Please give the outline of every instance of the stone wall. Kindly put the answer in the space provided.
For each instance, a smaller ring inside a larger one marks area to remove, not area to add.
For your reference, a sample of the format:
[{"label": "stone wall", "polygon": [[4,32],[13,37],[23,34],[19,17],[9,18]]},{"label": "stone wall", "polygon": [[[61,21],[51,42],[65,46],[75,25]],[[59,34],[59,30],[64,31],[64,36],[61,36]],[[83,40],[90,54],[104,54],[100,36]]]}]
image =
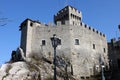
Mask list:
[{"label": "stone wall", "polygon": [[[77,26],[69,25],[59,25],[61,24],[55,26],[51,26],[43,24],[40,24],[36,22],[32,21],[33,25],[31,26],[30,27],[31,22],[29,19],[28,23],[27,30],[25,29],[27,32],[27,37],[23,27],[22,31],[25,33],[22,32],[22,34],[21,41],[22,39],[22,38],[27,40],[26,43],[26,48],[24,47],[26,50],[26,57],[39,56],[39,57],[43,56],[52,60],[53,56],[53,49],[50,38],[55,34],[57,35],[57,37],[61,39],[61,46],[60,44],[57,48],[57,56],[65,56],[69,59],[72,64],[73,68],[73,73],[76,77],[80,78],[80,76],[87,76],[94,75],[94,66],[98,65],[100,66],[100,62],[103,61],[105,65],[108,65],[107,48],[107,43],[105,35],[90,27],[82,23],[80,26],[76,25]],[[79,45],[75,45],[75,39],[78,39],[79,41]],[[42,45],[42,41],[45,40],[45,45]],[[24,41],[21,42],[21,46],[24,46]],[[94,44],[94,49],[93,47]],[[25,37],[26,35],[26,39]],[[100,69],[100,67],[98,68]]]}]

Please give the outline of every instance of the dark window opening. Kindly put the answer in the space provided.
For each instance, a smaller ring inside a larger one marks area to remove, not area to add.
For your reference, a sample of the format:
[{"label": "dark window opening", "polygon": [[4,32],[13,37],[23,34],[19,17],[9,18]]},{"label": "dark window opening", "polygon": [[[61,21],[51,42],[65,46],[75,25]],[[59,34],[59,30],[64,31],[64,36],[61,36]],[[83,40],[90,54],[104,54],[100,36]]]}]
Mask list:
[{"label": "dark window opening", "polygon": [[79,17],[80,22],[81,21],[81,17]]},{"label": "dark window opening", "polygon": [[72,13],[71,16],[72,18]]},{"label": "dark window opening", "polygon": [[103,50],[105,54],[106,50],[106,49],[104,48]]},{"label": "dark window opening", "polygon": [[80,24],[82,27],[82,22]]},{"label": "dark window opening", "polygon": [[75,39],[75,45],[79,45],[79,39]]},{"label": "dark window opening", "polygon": [[119,50],[120,46],[119,48],[119,45],[116,45],[115,48],[117,50]]},{"label": "dark window opening", "polygon": [[120,70],[120,59],[117,59],[118,67]]},{"label": "dark window opening", "polygon": [[81,76],[81,79],[85,79],[85,77],[83,76]]},{"label": "dark window opening", "polygon": [[31,21],[30,26],[33,26],[33,23]]},{"label": "dark window opening", "polygon": [[95,49],[95,44],[93,44],[93,49]]},{"label": "dark window opening", "polygon": [[46,45],[46,41],[44,40],[42,40],[42,45]]},{"label": "dark window opening", "polygon": [[91,78],[87,76],[86,79],[87,79]]}]

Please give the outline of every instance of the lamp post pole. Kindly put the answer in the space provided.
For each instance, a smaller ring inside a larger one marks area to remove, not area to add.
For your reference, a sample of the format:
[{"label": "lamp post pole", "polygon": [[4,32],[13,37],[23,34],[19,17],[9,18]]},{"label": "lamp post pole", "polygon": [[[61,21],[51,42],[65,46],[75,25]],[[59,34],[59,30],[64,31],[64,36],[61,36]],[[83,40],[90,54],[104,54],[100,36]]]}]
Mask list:
[{"label": "lamp post pole", "polygon": [[54,80],[56,80],[56,46],[54,49]]},{"label": "lamp post pole", "polygon": [[102,80],[105,80],[104,71],[104,67],[105,67],[102,63],[101,65],[101,76]]},{"label": "lamp post pole", "polygon": [[56,37],[56,34],[54,34],[53,37],[50,38],[52,43],[52,45],[54,49],[54,62],[53,60],[54,68],[54,80],[56,80],[56,47],[58,46],[59,42],[60,39]]}]

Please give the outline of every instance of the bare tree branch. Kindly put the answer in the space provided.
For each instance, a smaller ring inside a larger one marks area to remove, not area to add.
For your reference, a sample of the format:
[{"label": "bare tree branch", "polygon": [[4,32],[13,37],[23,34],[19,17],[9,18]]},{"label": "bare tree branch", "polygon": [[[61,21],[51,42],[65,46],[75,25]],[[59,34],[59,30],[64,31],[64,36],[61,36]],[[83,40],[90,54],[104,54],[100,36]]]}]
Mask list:
[{"label": "bare tree branch", "polygon": [[4,26],[8,24],[7,23],[0,25],[0,26]]},{"label": "bare tree branch", "polygon": [[8,19],[8,18],[0,18],[0,26],[4,26],[8,24],[6,23],[13,21]]}]

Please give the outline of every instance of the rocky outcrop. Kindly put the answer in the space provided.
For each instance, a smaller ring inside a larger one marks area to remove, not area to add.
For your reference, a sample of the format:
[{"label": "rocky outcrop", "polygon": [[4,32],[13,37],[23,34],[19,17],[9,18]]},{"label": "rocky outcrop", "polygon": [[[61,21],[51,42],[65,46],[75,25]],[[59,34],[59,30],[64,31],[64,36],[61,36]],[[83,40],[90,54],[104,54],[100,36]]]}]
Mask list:
[{"label": "rocky outcrop", "polygon": [[[15,52],[12,52],[12,55],[10,61],[2,65],[0,69],[0,80],[53,80],[54,67],[53,63],[54,62],[48,59],[50,58],[43,57],[39,58],[39,56],[37,56],[29,58],[24,57],[23,52],[21,48],[17,48],[19,49]],[[57,79],[60,80],[78,80],[74,78],[72,74],[71,68],[71,64],[69,60],[64,57],[61,57],[63,58],[57,56],[56,62],[57,68]],[[22,57],[19,57],[20,56]]]},{"label": "rocky outcrop", "polygon": [[[18,48],[18,49],[15,53],[15,51],[12,52],[10,61],[9,61],[1,66],[0,71],[0,80],[46,80],[52,78],[53,78],[53,65],[49,63],[48,63],[46,59],[41,59],[40,57],[40,59],[35,57],[29,58],[24,57],[22,49]],[[19,57],[20,56],[22,57]]]},{"label": "rocky outcrop", "polygon": [[[2,65],[0,69],[0,80],[53,80],[53,70],[54,72],[53,68],[54,68],[53,64],[49,63],[51,61],[45,60],[47,59],[40,60],[32,59],[31,57],[32,62],[28,63],[30,62],[20,61],[12,63],[7,63]],[[57,67],[57,79],[60,80],[77,80],[73,78],[70,72],[66,72],[68,71],[66,70],[62,67]]]},{"label": "rocky outcrop", "polygon": [[2,65],[1,69],[0,70],[0,80],[40,80],[39,77],[40,79],[40,75],[39,71],[34,69],[33,71],[29,69],[31,68],[29,66],[31,65],[29,65],[25,62],[16,62],[14,63],[9,63]]}]

